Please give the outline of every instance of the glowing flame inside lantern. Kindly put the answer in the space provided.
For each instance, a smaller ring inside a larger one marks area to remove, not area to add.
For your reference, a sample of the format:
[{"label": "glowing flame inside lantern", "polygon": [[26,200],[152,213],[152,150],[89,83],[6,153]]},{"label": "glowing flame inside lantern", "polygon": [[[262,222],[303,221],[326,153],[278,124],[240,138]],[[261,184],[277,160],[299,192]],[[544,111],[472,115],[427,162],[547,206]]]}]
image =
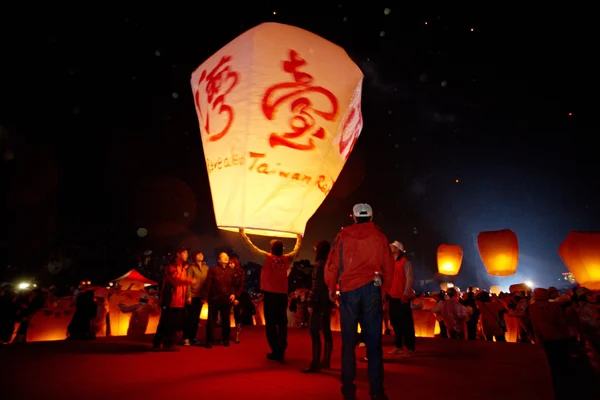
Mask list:
[{"label": "glowing flame inside lantern", "polygon": [[451,245],[443,244],[438,247],[437,254],[438,269],[439,273],[447,275],[454,276],[458,274],[460,270],[462,262],[463,256],[463,251],[461,246],[455,245]]},{"label": "glowing flame inside lantern", "polygon": [[519,250],[518,241],[516,234],[508,229],[497,231],[480,232],[477,239],[478,248],[482,261],[489,274],[493,276],[508,276],[514,274],[517,270]]},{"label": "glowing flame inside lantern", "polygon": [[191,81],[201,134],[217,226],[221,229],[236,231],[242,226],[248,234],[287,237],[303,234],[308,221],[329,193],[351,152],[363,126],[360,104],[363,74],[341,47],[300,28],[274,23],[264,23],[246,32],[228,44],[203,63],[193,74]]}]

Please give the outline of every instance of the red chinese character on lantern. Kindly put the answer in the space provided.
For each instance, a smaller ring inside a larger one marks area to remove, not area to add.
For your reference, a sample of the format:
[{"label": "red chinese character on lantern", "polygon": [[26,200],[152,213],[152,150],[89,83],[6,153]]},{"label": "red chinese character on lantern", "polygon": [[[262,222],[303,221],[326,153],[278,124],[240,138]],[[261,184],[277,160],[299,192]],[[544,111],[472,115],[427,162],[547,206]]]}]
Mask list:
[{"label": "red chinese character on lantern", "polygon": [[[307,64],[305,60],[300,57],[296,51],[290,49],[289,60],[283,62],[283,70],[292,75],[294,81],[275,84],[266,90],[262,103],[263,114],[270,120],[274,120],[281,106],[289,103],[289,109],[294,115],[290,121],[290,131],[282,133],[272,133],[269,139],[270,147],[283,146],[298,150],[311,150],[315,148],[314,138],[323,140],[325,136],[324,128],[318,125],[315,115],[332,122],[336,117],[339,109],[338,101],[335,95],[325,88],[313,85],[314,79],[312,75],[298,70]],[[316,95],[324,97],[329,104],[328,110],[317,109],[308,97]]]},{"label": "red chinese character on lantern", "polygon": [[[197,88],[194,94],[195,103],[201,118],[205,123],[205,130],[209,136],[209,141],[217,141],[227,134],[233,123],[234,119],[234,110],[230,105],[226,104],[226,96],[237,86],[239,79],[239,74],[235,72],[227,65],[231,60],[231,56],[223,56],[220,61],[214,69],[208,73],[205,69],[199,78]],[[203,115],[202,109],[200,103],[200,88],[202,83],[205,83],[205,90],[207,101],[207,106],[206,115]],[[218,117],[216,125],[225,125],[217,132],[212,132],[211,127],[210,118],[211,112],[213,116]]]},{"label": "red chinese character on lantern", "polygon": [[361,132],[363,126],[363,122],[360,102],[354,107],[352,108],[344,123],[339,142],[339,151],[346,161],[347,160]]}]

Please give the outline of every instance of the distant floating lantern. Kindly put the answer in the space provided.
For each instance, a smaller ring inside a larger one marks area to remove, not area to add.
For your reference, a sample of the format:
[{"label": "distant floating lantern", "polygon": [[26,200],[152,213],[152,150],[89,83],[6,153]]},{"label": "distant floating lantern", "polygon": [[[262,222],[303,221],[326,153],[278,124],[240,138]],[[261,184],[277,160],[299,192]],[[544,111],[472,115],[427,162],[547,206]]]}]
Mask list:
[{"label": "distant floating lantern", "polygon": [[578,283],[585,288],[592,290],[600,290],[600,232],[579,232],[571,231],[559,248],[559,254],[563,261]]},{"label": "distant floating lantern", "polygon": [[440,274],[454,276],[458,274],[461,267],[463,256],[463,249],[458,245],[453,245],[443,244],[438,247],[437,256],[438,270]]},{"label": "distant floating lantern", "polygon": [[306,224],[327,196],[346,162],[362,129],[361,100],[363,73],[342,48],[314,34],[296,27],[274,23],[264,23],[253,28],[239,36],[208,59],[193,73],[191,82],[211,190],[217,228],[234,231],[245,227],[246,233],[267,236],[292,237],[304,233]]},{"label": "distant floating lantern", "polygon": [[519,253],[518,239],[516,234],[512,231],[508,229],[503,230],[482,232],[477,237],[478,248],[482,261],[487,270],[489,275],[496,276],[507,276],[512,275],[516,272],[517,268]]},{"label": "distant floating lantern", "polygon": [[139,237],[143,237],[147,236],[148,232],[145,228],[139,228],[137,231],[138,238]]},{"label": "distant floating lantern", "polygon": [[500,286],[491,286],[490,291],[491,294],[499,295],[502,291],[502,287]]}]

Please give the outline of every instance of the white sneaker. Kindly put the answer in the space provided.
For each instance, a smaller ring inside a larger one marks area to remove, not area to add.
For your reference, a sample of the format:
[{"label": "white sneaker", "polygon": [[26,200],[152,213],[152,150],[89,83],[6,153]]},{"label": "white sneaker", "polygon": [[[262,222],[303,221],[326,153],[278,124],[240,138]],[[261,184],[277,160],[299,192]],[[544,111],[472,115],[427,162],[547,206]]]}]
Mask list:
[{"label": "white sneaker", "polygon": [[404,350],[400,348],[396,348],[395,346],[395,348],[389,351],[388,352],[389,355],[397,355],[404,354]]},{"label": "white sneaker", "polygon": [[183,345],[186,346],[190,346],[190,341],[189,339],[185,339],[184,341],[183,339]]},{"label": "white sneaker", "polygon": [[360,344],[359,342],[359,347],[362,348],[366,347],[366,343],[361,342]]}]

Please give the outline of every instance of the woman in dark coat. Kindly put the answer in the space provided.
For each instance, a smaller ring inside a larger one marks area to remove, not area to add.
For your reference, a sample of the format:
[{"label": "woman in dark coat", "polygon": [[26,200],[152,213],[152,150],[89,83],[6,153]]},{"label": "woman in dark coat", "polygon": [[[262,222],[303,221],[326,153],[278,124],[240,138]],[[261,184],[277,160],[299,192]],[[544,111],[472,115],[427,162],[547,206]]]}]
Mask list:
[{"label": "woman in dark coat", "polygon": [[[307,369],[302,370],[303,373],[311,373],[330,368],[330,361],[333,348],[333,344],[331,326],[331,316],[333,305],[329,296],[329,291],[324,279],[324,269],[331,246],[329,242],[322,240],[315,245],[315,263],[312,273],[312,287],[308,297],[308,306],[310,315],[309,320],[309,329],[312,341],[312,361],[310,365]],[[320,334],[321,330],[324,338],[324,346],[323,357],[321,361],[322,344]]]}]

